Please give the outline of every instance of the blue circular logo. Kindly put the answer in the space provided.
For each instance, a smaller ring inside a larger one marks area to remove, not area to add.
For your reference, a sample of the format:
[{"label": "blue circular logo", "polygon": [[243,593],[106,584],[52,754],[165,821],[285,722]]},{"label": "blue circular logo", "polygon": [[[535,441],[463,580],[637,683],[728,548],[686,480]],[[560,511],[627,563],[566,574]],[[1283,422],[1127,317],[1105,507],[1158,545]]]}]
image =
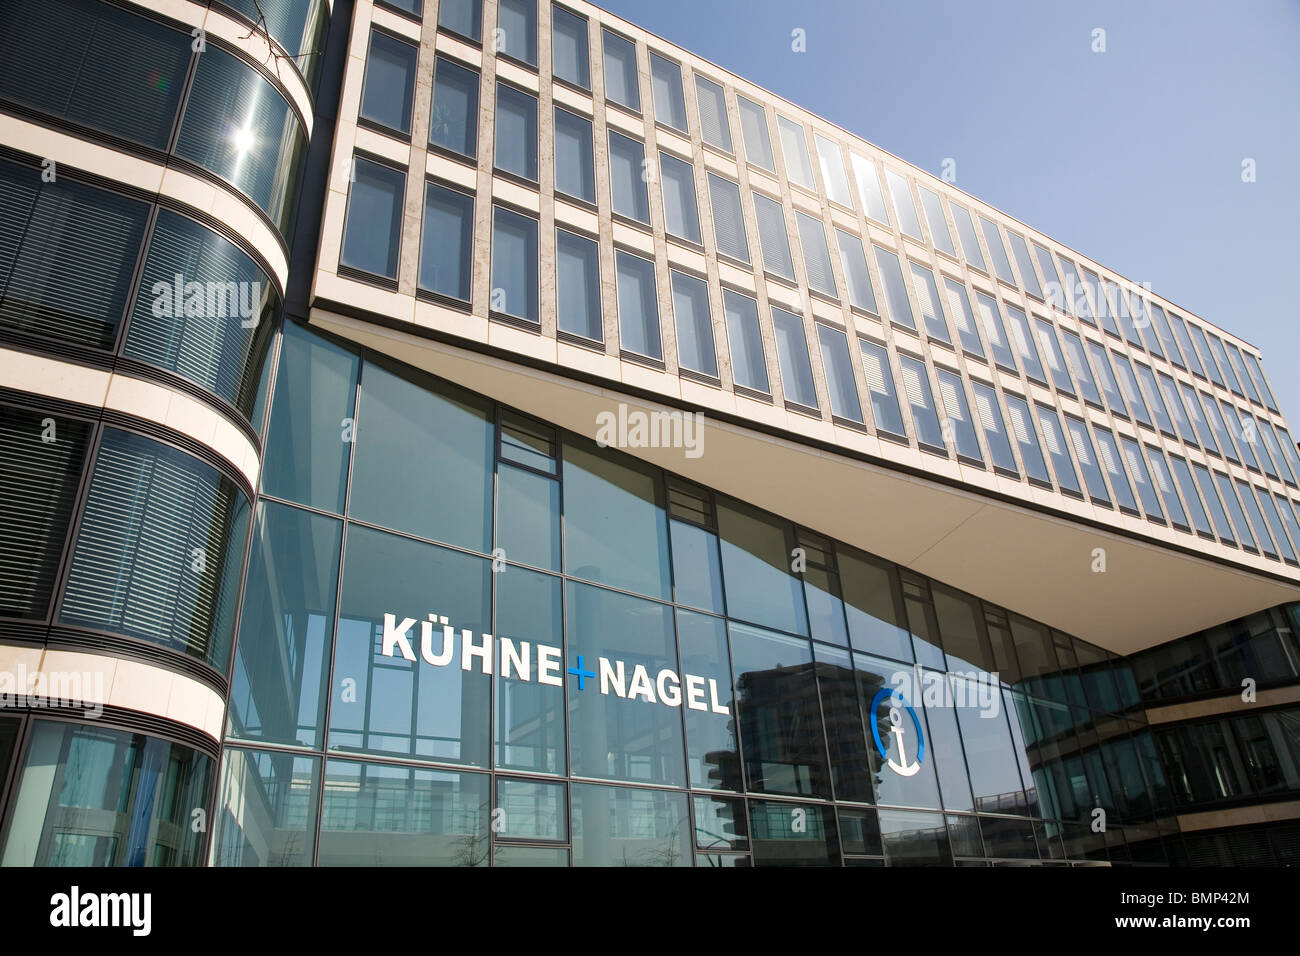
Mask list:
[{"label": "blue circular logo", "polygon": [[[925,750],[925,741],[921,723],[913,708],[901,692],[893,688],[882,688],[871,701],[870,720],[873,739],[880,755],[893,770],[903,776],[910,776],[919,771]],[[888,748],[881,736],[878,715],[881,705],[887,698],[891,700],[889,732],[894,735],[899,755],[899,761],[891,760],[888,755]],[[902,706],[910,716],[916,735],[915,762],[909,762],[904,730],[898,705]]]}]

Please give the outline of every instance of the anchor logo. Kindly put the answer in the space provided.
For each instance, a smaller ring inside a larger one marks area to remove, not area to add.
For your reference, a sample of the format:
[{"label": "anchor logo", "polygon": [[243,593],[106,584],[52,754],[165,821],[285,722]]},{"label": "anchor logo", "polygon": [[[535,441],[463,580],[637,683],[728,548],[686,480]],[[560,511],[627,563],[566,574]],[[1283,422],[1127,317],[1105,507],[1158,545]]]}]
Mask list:
[{"label": "anchor logo", "polygon": [[[919,718],[903,694],[896,689],[883,688],[874,697],[870,710],[872,735],[878,751],[891,769],[901,776],[910,777],[919,772],[925,749],[924,735]],[[889,707],[889,732],[893,737],[898,756],[897,761],[889,757],[888,749],[881,736],[878,717],[879,708],[887,698],[897,702]],[[901,711],[899,705],[907,710],[915,729],[917,742],[915,762],[909,762],[908,751]]]}]

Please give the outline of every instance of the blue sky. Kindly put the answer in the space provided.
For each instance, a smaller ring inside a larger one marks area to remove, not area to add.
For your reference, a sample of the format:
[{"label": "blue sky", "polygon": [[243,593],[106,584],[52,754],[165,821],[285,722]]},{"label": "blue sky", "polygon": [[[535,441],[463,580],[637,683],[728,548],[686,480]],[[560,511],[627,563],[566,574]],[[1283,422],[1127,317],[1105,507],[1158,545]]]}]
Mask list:
[{"label": "blue sky", "polygon": [[[800,0],[596,0],[601,6],[829,120],[936,175],[947,157],[956,161],[957,186],[1259,347],[1283,411],[1300,415],[1300,379],[1292,373],[1300,347],[1300,309],[1282,281],[1300,270],[1300,1],[1260,0],[1228,5],[1201,0],[1066,1],[1051,0]],[[791,52],[791,30],[805,30],[807,52]],[[1105,29],[1106,52],[1092,52],[1094,28]],[[1254,159],[1256,182],[1242,182],[1242,161]]]}]

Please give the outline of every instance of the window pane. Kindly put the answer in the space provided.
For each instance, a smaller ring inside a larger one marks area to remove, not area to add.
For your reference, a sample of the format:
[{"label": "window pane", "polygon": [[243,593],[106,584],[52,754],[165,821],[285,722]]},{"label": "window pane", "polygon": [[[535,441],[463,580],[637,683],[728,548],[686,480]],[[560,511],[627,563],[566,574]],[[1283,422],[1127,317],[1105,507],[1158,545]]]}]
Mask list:
[{"label": "window pane", "polygon": [[743,139],[747,161],[760,167],[774,172],[775,168],[770,137],[764,108],[759,104],[738,94],[737,99],[741,121]]},{"label": "window pane", "polygon": [[538,248],[537,221],[501,207],[494,207],[494,225],[492,255],[492,281],[491,310],[535,322],[538,322]]},{"label": "window pane", "polygon": [[822,220],[799,211],[795,212],[809,285],[812,289],[837,298],[838,292],[833,273]]},{"label": "window pane", "polygon": [[618,250],[616,258],[618,310],[622,349],[653,358],[662,359],[657,292],[655,282],[655,266],[653,262]]},{"label": "window pane", "polygon": [[1008,304],[1006,308],[1010,323],[1010,329],[1012,340],[1019,355],[1026,374],[1032,380],[1046,385],[1046,379],[1025,313],[1020,308]]},{"label": "window pane", "polygon": [[647,188],[643,173],[644,167],[644,144],[610,129],[609,139],[612,207],[615,213],[646,224],[650,221]]},{"label": "window pane", "polygon": [[1113,435],[1109,430],[1094,426],[1099,459],[1110,480],[1110,484],[1119,505],[1137,512],[1137,506],[1131,486],[1125,473],[1121,457]]},{"label": "window pane", "polygon": [[1045,320],[1035,317],[1035,324],[1042,353],[1049,367],[1053,383],[1058,390],[1073,397],[1075,392],[1056,334],[1055,327]]},{"label": "window pane", "polygon": [[1227,387],[1236,394],[1244,397],[1244,393],[1240,384],[1237,380],[1236,373],[1229,361],[1222,341],[1215,334],[1206,333],[1214,357],[1226,381]]},{"label": "window pane", "polygon": [[1090,403],[1102,408],[1102,401],[1087,360],[1081,338],[1077,333],[1063,328],[1061,332],[1064,343],[1064,356],[1068,370],[1079,385],[1083,398]]},{"label": "window pane", "polygon": [[1011,284],[1015,284],[1009,261],[1001,238],[1001,234],[997,224],[981,216],[980,222],[985,242],[989,249],[998,278]]},{"label": "window pane", "polygon": [[552,47],[554,76],[585,89],[590,88],[587,20],[557,6],[552,6]]},{"label": "window pane", "polygon": [[838,417],[862,423],[862,413],[845,332],[817,323],[817,330],[830,398],[832,413]]},{"label": "window pane", "polygon": [[[572,774],[583,776],[685,787],[685,753],[680,709],[657,697],[654,686],[663,692],[664,682],[655,678],[664,671],[679,673],[672,608],[570,580],[567,585],[566,622],[568,665],[598,672],[584,689],[569,679],[569,709]],[[620,675],[616,665],[609,668],[601,660],[622,663],[625,668]],[[684,687],[677,690],[685,698]]]},{"label": "window pane", "polygon": [[666,233],[698,244],[702,241],[699,220],[692,164],[661,151],[659,155]]},{"label": "window pane", "polygon": [[860,705],[856,676],[850,652],[845,649],[814,642],[813,647],[821,707],[831,761],[830,766],[831,781],[836,799],[871,803],[873,796],[871,760]]},{"label": "window pane", "polygon": [[498,7],[498,30],[497,39],[499,52],[536,66],[537,62],[537,0],[500,0]]},{"label": "window pane", "polygon": [[756,301],[752,298],[724,289],[723,296],[733,376],[737,385],[765,393],[770,391]]},{"label": "window pane", "polygon": [[994,466],[1017,474],[1017,469],[1006,427],[1000,411],[995,389],[981,382],[971,381],[975,405]]},{"label": "window pane", "polygon": [[[703,679],[705,687],[717,687],[719,703],[728,713],[715,713],[711,706],[687,706],[681,711],[685,717],[690,786],[702,789],[742,790],[739,749],[732,712],[735,705],[725,622],[720,618],[679,609],[677,617],[682,672]],[[742,839],[744,832],[744,815],[742,811],[737,821]]]},{"label": "window pane", "polygon": [[976,311],[979,316],[995,361],[997,365],[1015,372],[1018,368],[1010,346],[1010,340],[1006,332],[997,300],[976,289]]},{"label": "window pane", "polygon": [[687,123],[681,69],[679,65],[651,51],[650,59],[655,115],[656,121],[681,132],[687,132]]},{"label": "window pane", "polygon": [[778,127],[786,168],[787,176],[791,182],[809,189],[815,188],[803,125],[778,115]]},{"label": "window pane", "polygon": [[216,832],[213,838],[213,864],[219,866],[311,866],[314,851],[320,770],[320,758],[302,757],[282,752],[267,752],[228,748],[224,752],[221,774],[222,786]]},{"label": "window pane", "polygon": [[707,285],[705,281],[673,270],[672,278],[674,317],[677,339],[679,364],[684,368],[714,376],[718,374]]},{"label": "window pane", "polygon": [[1049,250],[1033,242],[1034,254],[1046,285],[1043,291],[1043,297],[1053,306],[1063,312],[1069,312],[1067,304],[1067,293],[1063,286],[1052,256]]},{"label": "window pane", "polygon": [[432,183],[426,183],[426,191],[419,281],[422,288],[464,301],[469,301],[472,266],[473,197]]},{"label": "window pane", "polygon": [[1114,369],[1120,389],[1138,421],[1150,427],[1152,423],[1142,397],[1131,365],[1126,357],[1117,352],[1112,351],[1111,355]]},{"label": "window pane", "polygon": [[1004,393],[1011,435],[1015,436],[1026,474],[1029,478],[1050,484],[1050,479],[1028,404],[1019,397]]},{"label": "window pane", "polygon": [[951,344],[951,339],[945,314],[936,287],[933,274],[929,269],[914,262],[909,261],[913,278],[914,288],[927,335],[946,344]]},{"label": "window pane", "polygon": [[1189,322],[1188,324],[1195,342],[1198,347],[1200,356],[1204,363],[1206,373],[1215,384],[1226,387],[1225,383],[1217,365],[1204,331],[1199,325]]},{"label": "window pane", "polygon": [[1193,478],[1192,473],[1186,461],[1178,456],[1170,456],[1173,471],[1192,519],[1192,523],[1197,532],[1212,536],[1213,530],[1208,515],[1197,490],[1197,485]]},{"label": "window pane", "polygon": [[804,327],[803,318],[773,306],[772,313],[777,347],[786,399],[809,408],[819,408],[812,373]]},{"label": "window pane", "polygon": [[[85,500],[61,605],[60,620],[145,640],[197,659],[226,674],[238,596],[238,584],[250,520],[249,500],[231,480],[209,465],[172,448],[133,433],[105,427]],[[196,544],[204,557],[200,568],[189,567]]]},{"label": "window pane", "polygon": [[916,331],[916,323],[907,294],[898,257],[894,253],[873,244],[877,261],[877,266],[883,282],[891,320],[898,324]]},{"label": "window pane", "polygon": [[[1146,445],[1145,449],[1147,461],[1150,466],[1151,479],[1159,493],[1166,512],[1174,525],[1184,528],[1189,527],[1187,515],[1179,500],[1173,477],[1162,451],[1150,445]],[[1127,455],[1129,440],[1125,439],[1126,451]],[[1148,507],[1148,515],[1156,512]],[[1135,473],[1140,469],[1133,467]]]},{"label": "window pane", "polygon": [[354,177],[349,194],[346,226],[339,264],[396,280],[400,238],[401,210],[404,198],[405,174],[395,169],[357,157],[354,162]]},{"label": "window pane", "polygon": [[885,173],[894,207],[899,219],[899,225],[902,233],[919,240],[923,238],[920,224],[908,180],[891,169],[886,169]]},{"label": "window pane", "polygon": [[1258,470],[1259,466],[1255,452],[1256,437],[1254,425],[1241,410],[1220,398],[1220,403],[1226,425],[1236,444],[1244,463],[1249,467]]},{"label": "window pane", "polygon": [[598,242],[561,230],[557,230],[556,268],[557,298],[557,325],[560,330],[598,342],[604,340],[600,304],[599,261]]},{"label": "window pane", "polygon": [[899,355],[900,377],[903,393],[909,402],[917,441],[946,454],[946,447],[925,364],[911,356]]},{"label": "window pane", "polygon": [[1147,405],[1154,414],[1156,424],[1161,431],[1171,436],[1176,436],[1173,423],[1153,374],[1149,368],[1141,363],[1137,363],[1136,368],[1139,381],[1147,400]]},{"label": "window pane", "polygon": [[585,118],[557,107],[554,111],[555,165],[555,187],[557,191],[593,204],[596,202],[594,174],[592,123]]},{"label": "window pane", "polygon": [[497,83],[497,110],[495,130],[496,143],[494,163],[497,168],[529,180],[538,180],[537,152],[538,135],[537,122],[537,98],[504,84]]},{"label": "window pane", "polygon": [[861,239],[855,235],[836,229],[837,237],[851,306],[875,314],[878,309]]},{"label": "window pane", "polygon": [[649,866],[660,867],[691,866],[690,821],[686,794],[666,791],[575,783],[571,785],[573,860],[574,867]]},{"label": "window pane", "polygon": [[906,433],[899,405],[893,372],[890,366],[887,349],[883,346],[864,340],[860,340],[865,376],[871,400],[874,421],[877,430],[888,432],[900,438],[906,438]]},{"label": "window pane", "polygon": [[478,74],[447,59],[436,57],[430,133],[430,143],[474,159],[477,153],[479,82]]},{"label": "window pane", "polygon": [[[1283,558],[1293,563],[1296,559],[1296,555],[1288,538],[1287,533],[1274,500],[1264,488],[1256,486],[1252,489],[1257,499],[1257,506],[1265,517],[1275,543]],[[1252,516],[1259,514],[1252,508]]]},{"label": "window pane", "polygon": [[1213,521],[1215,529],[1222,541],[1235,546],[1236,540],[1233,529],[1229,523],[1223,504],[1214,486],[1214,482],[1208,469],[1198,464],[1193,464],[1197,484],[1205,501]]},{"label": "window pane", "polygon": [[678,604],[723,613],[720,555],[711,494],[673,479],[669,489],[674,580],[674,594]]},{"label": "window pane", "polygon": [[765,271],[794,282],[793,266],[783,208],[781,203],[757,193],[752,194],[760,236],[760,243]]},{"label": "window pane", "polygon": [[640,111],[639,90],[635,43],[607,30],[602,30],[602,40],[604,56],[605,95],[607,99],[636,111]]},{"label": "window pane", "polygon": [[[879,804],[938,807],[940,800],[932,747],[927,746],[923,756],[920,751],[924,734],[918,740],[917,725],[925,726],[922,696],[918,691],[913,699],[899,691],[900,687],[912,688],[917,682],[912,665],[900,664],[854,652],[853,659],[857,674],[866,733],[871,744],[870,765],[875,779],[876,799]],[[914,770],[911,774],[898,773],[895,766]],[[898,711],[899,721],[896,725],[891,720],[892,710]]]},{"label": "window pane", "polygon": [[1123,458],[1128,466],[1128,471],[1137,487],[1138,495],[1141,500],[1143,509],[1149,518],[1160,520],[1164,517],[1152,478],[1148,472],[1136,441],[1121,434],[1120,439],[1123,450]]},{"label": "window pane", "polygon": [[815,133],[814,138],[827,195],[832,201],[851,209],[853,204],[846,177],[839,145],[832,140]]},{"label": "window pane", "polygon": [[971,213],[963,207],[950,201],[948,205],[954,221],[965,259],[970,266],[982,272],[988,272],[987,267],[980,248]]},{"label": "window pane", "polygon": [[1217,471],[1213,473],[1223,500],[1226,504],[1234,525],[1238,533],[1237,539],[1247,550],[1258,551],[1256,539],[1243,511],[1242,506],[1227,475]]},{"label": "window pane", "polygon": [[1187,365],[1194,374],[1204,377],[1205,370],[1189,335],[1186,323],[1182,317],[1170,311],[1168,315],[1176,339]]},{"label": "window pane", "polygon": [[1110,496],[1106,487],[1098,457],[1084,422],[1067,415],[1066,421],[1071,443],[1087,484],[1089,495],[1095,501],[1110,504]]},{"label": "window pane", "polygon": [[1110,303],[1106,294],[1106,290],[1097,274],[1085,267],[1084,272],[1085,280],[1084,285],[1086,294],[1090,297],[1095,308],[1095,314],[1100,318],[1102,326],[1106,331],[1118,337],[1119,331],[1112,314]]},{"label": "window pane", "polygon": [[1240,479],[1235,479],[1235,485],[1243,507],[1255,532],[1255,538],[1259,543],[1260,549],[1267,557],[1276,558],[1278,553],[1275,543],[1271,539],[1270,532],[1259,507],[1259,503],[1253,492],[1252,486]]},{"label": "window pane", "polygon": [[769,515],[743,503],[729,500],[718,500],[717,509],[726,595],[729,616],[749,621],[760,621],[784,631],[806,635],[808,631],[802,583],[791,571],[792,551],[795,546],[793,530],[789,523]]},{"label": "window pane", "polygon": [[404,134],[410,134],[411,114],[418,47],[372,29],[364,80],[364,88],[360,110],[361,117]]},{"label": "window pane", "polygon": [[1096,324],[1089,301],[1082,287],[1081,281],[1074,263],[1062,256],[1059,260],[1064,282],[1064,296],[1066,311],[1076,315],[1087,324],[1095,327]]},{"label": "window pane", "polygon": [[1127,405],[1120,393],[1114,377],[1106,349],[1092,340],[1088,340],[1087,347],[1091,360],[1091,366],[1096,375],[1111,411],[1124,418],[1129,418]]},{"label": "window pane", "polygon": [[1008,232],[1011,245],[1023,282],[1023,288],[1032,295],[1038,298],[1043,298],[1043,291],[1035,272],[1033,263],[1030,257],[1027,243],[1024,238],[1012,232]]},{"label": "window pane", "polygon": [[1196,436],[1189,424],[1187,411],[1183,406],[1182,400],[1172,377],[1162,372],[1158,379],[1160,393],[1173,419],[1178,434],[1190,444],[1196,444]]},{"label": "window pane", "polygon": [[700,115],[701,135],[704,142],[728,152],[732,152],[732,140],[724,92],[720,85],[699,74],[695,74],[697,101]]},{"label": "window pane", "polygon": [[958,454],[970,459],[982,462],[983,458],[978,441],[960,375],[940,367],[936,372],[939,391],[947,422],[952,426],[955,448]]},{"label": "window pane", "polygon": [[1278,411],[1277,405],[1259,361],[1256,356],[1249,352],[1242,352],[1250,374],[1264,402],[1270,410]]},{"label": "window pane", "polygon": [[939,195],[932,190],[918,184],[918,188],[921,198],[922,204],[934,243],[937,249],[955,257],[956,253],[948,225],[944,217],[942,205]]},{"label": "window pane", "polygon": [[[559,520],[559,484],[547,477],[502,463],[498,465],[497,516],[496,541],[511,561],[557,571],[560,563]],[[503,430],[503,446],[506,437]]]},{"label": "window pane", "polygon": [[481,39],[481,26],[482,0],[441,0],[438,4],[438,26],[477,41]]},{"label": "window pane", "polygon": [[876,165],[871,161],[855,153],[850,153],[854,176],[858,183],[859,193],[864,210],[868,217],[886,225],[890,224],[879,179]]},{"label": "window pane", "polygon": [[1062,490],[1069,490],[1079,496],[1082,492],[1075,470],[1066,446],[1066,439],[1055,410],[1035,403],[1036,414],[1058,483]]},{"label": "window pane", "polygon": [[[1300,550],[1300,526],[1297,522],[1296,516],[1287,499],[1275,493],[1274,498],[1277,511],[1294,547]],[[1284,555],[1290,559],[1297,557],[1290,552],[1282,542],[1282,535],[1278,535],[1279,545],[1283,547]],[[1264,491],[1261,490],[1261,498]]]},{"label": "window pane", "polygon": [[709,172],[708,178],[717,246],[719,252],[745,263],[749,263],[749,250],[741,205],[739,185]]},{"label": "window pane", "polygon": [[[362,373],[349,511],[362,520],[485,553],[490,550],[492,506],[490,480],[494,438],[489,404],[476,396],[417,375],[399,375],[374,362],[367,362]],[[441,486],[437,494],[429,494],[428,476],[450,468],[465,479]],[[394,469],[393,462],[401,460],[404,467]]]}]

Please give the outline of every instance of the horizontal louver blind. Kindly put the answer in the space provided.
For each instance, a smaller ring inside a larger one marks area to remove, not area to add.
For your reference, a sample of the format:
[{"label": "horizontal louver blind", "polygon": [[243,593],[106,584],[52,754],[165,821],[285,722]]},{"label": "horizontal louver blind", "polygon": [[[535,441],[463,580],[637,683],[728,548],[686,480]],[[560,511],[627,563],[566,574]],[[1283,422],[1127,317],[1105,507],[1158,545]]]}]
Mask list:
[{"label": "horizontal louver blind", "polygon": [[734,183],[709,173],[710,192],[718,251],[740,261],[749,263],[749,252],[742,211],[739,187]]},{"label": "horizontal louver blind", "polygon": [[[4,248],[12,251],[16,236],[21,236],[0,304],[0,324],[55,339],[104,348],[112,346],[123,311],[149,211],[147,204],[67,180],[41,184],[25,223],[7,221],[0,225],[6,236]],[[7,204],[20,211],[23,205],[22,188],[9,181]],[[9,167],[0,172],[0,176],[40,176],[35,168]]]},{"label": "horizontal louver blind", "polygon": [[40,181],[38,172],[33,168],[0,161],[0,302],[12,274],[39,190]]},{"label": "horizontal louver blind", "polygon": [[837,288],[832,269],[825,237],[824,225],[821,221],[798,211],[796,216],[810,288],[831,296],[837,296]]},{"label": "horizontal louver blind", "polygon": [[702,137],[705,142],[728,152],[732,151],[732,141],[723,88],[705,77],[696,75],[696,86]]},{"label": "horizontal louver blind", "polygon": [[0,405],[0,525],[4,529],[0,537],[0,615],[42,619],[47,611],[57,572],[81,474],[89,426],[72,420],[52,419],[40,413]]},{"label": "horizontal louver blind", "polygon": [[251,409],[270,337],[270,318],[278,299],[264,273],[232,243],[194,222],[169,211],[162,211],[157,220],[129,325],[125,354],[186,377],[230,402],[248,415]]},{"label": "horizontal louver blind", "polygon": [[223,670],[225,666],[248,518],[248,501],[216,470],[176,450],[130,433],[107,429],[101,444],[76,543],[60,619],[141,638],[201,659]]},{"label": "horizontal louver blind", "polygon": [[760,237],[760,243],[763,259],[763,264],[766,271],[793,281],[793,267],[783,210],[780,203],[761,195],[754,194],[753,199]]}]

